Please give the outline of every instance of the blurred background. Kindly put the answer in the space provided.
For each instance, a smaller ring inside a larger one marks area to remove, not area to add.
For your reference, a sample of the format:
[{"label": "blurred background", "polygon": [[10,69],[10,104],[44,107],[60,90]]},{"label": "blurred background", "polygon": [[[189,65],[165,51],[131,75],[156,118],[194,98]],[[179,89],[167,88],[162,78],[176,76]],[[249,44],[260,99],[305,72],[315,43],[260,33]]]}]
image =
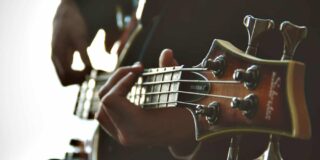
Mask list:
[{"label": "blurred background", "polygon": [[[90,139],[97,124],[95,121],[88,122],[75,117],[73,113],[79,87],[75,85],[63,88],[59,81],[50,58],[51,48],[52,20],[60,0],[51,0],[47,1],[39,0],[2,0],[0,7],[0,73],[1,73],[0,86],[0,159],[7,160],[43,160],[51,158],[63,158],[65,152],[69,149],[68,145],[70,138]],[[114,63],[107,63],[113,66]],[[103,38],[101,43],[103,47]]]}]

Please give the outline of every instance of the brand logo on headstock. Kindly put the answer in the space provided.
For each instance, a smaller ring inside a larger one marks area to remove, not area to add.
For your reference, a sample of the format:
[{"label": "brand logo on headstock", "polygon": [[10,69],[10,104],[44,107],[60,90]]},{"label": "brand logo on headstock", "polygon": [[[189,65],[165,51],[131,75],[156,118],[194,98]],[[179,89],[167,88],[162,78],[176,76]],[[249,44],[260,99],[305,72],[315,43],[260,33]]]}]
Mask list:
[{"label": "brand logo on headstock", "polygon": [[200,92],[206,92],[208,90],[208,86],[206,84],[202,85],[204,84],[196,84],[194,85],[190,85],[190,89],[191,91]]},{"label": "brand logo on headstock", "polygon": [[276,91],[280,88],[281,84],[280,85],[281,80],[280,76],[278,76],[276,72],[272,72],[271,82],[269,91],[268,95],[268,99],[266,108],[266,112],[265,119],[267,120],[271,120],[272,116],[272,112],[274,111],[273,100],[274,102],[274,97],[279,95],[278,91]]}]

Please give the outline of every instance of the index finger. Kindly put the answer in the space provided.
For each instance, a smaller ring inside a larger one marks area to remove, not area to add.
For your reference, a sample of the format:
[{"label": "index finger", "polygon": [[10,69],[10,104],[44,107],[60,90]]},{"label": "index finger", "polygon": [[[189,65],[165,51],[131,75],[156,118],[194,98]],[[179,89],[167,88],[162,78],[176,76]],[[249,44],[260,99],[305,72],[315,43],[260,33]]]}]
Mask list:
[{"label": "index finger", "polygon": [[177,66],[178,64],[173,55],[173,51],[170,49],[164,49],[161,53],[160,57],[159,58],[159,65],[160,67],[164,67]]},{"label": "index finger", "polygon": [[131,72],[135,73],[139,73],[143,71],[143,67],[142,64],[139,63],[132,66],[128,66],[119,68],[118,70],[113,73],[113,75],[112,75],[101,89],[99,92],[99,97],[101,100],[103,96],[108,93],[110,89],[121,79],[129,73]]}]

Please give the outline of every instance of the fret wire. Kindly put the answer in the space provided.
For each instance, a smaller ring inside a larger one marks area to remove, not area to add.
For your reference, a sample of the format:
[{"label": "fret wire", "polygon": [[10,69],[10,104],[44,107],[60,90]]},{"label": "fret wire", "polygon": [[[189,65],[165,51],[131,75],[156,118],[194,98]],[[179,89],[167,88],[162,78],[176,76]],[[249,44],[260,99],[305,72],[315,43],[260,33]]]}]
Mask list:
[{"label": "fret wire", "polygon": [[[162,81],[167,81],[172,80],[171,77],[171,76],[173,73],[172,72],[168,73],[162,74]],[[160,90],[162,92],[169,91],[170,87],[169,85],[171,84],[164,83],[159,84],[161,85]],[[159,102],[163,101],[167,102],[168,100],[168,94],[162,94],[160,95],[159,96]],[[169,68],[163,68],[164,71],[174,69],[170,67],[171,68],[167,67]],[[164,105],[159,105],[159,107],[167,107],[167,103],[166,105],[162,106]]]},{"label": "fret wire", "polygon": [[[180,83],[176,82],[172,82],[174,83],[171,83],[171,87],[169,91],[178,91],[179,89]],[[172,80],[177,80],[181,79],[182,73],[183,72],[173,72],[172,75]],[[178,95],[179,97],[178,93],[170,93],[170,96],[168,97],[168,101],[174,101],[178,100]]]},{"label": "fret wire", "polygon": [[146,94],[146,88],[145,87],[141,87],[140,96],[139,105],[140,105],[144,103],[145,103],[146,99],[145,92]]},{"label": "fret wire", "polygon": [[131,90],[131,97],[132,95],[131,102],[134,103],[135,103],[136,93],[136,88],[138,87],[134,86]]},{"label": "fret wire", "polygon": [[[172,83],[169,83],[168,91],[171,91],[172,87]],[[170,75],[170,80],[174,79],[173,78],[173,74],[175,73],[169,73]],[[170,99],[170,94],[171,93],[167,94],[167,100],[165,101],[169,101]],[[173,70],[176,68],[174,67],[171,69]],[[166,104],[166,107],[168,107],[168,104]]]},{"label": "fret wire", "polygon": [[[165,74],[158,74],[155,79],[157,80],[155,81],[158,81],[158,77],[160,77],[161,81],[163,81],[164,75]],[[162,92],[162,84],[158,84],[159,86],[158,90],[159,88],[159,92]],[[160,95],[161,94],[157,95],[157,101],[160,102]],[[162,70],[162,68],[158,68],[160,69],[157,69],[157,72],[159,72],[159,70]],[[166,68],[163,68],[163,73],[164,72],[166,71]],[[160,105],[157,106],[160,107]]]},{"label": "fret wire", "polygon": [[[163,90],[163,84],[161,83],[162,84],[158,84],[160,85],[159,90],[161,93]],[[161,81],[164,81],[164,75],[166,74],[161,74],[156,76],[160,76],[161,77]],[[158,97],[158,102],[161,102],[161,95],[163,94],[159,94]],[[162,68],[161,70],[166,71],[166,68]],[[159,108],[162,106],[158,105]]]},{"label": "fret wire", "polygon": [[235,97],[233,96],[229,96],[219,95],[211,94],[199,93],[195,92],[181,91],[168,91],[166,92],[153,92],[145,93],[145,95],[156,95],[161,94],[176,93],[189,94],[194,95],[198,95],[212,97],[220,98],[231,99]]},{"label": "fret wire", "polygon": [[[155,81],[156,80],[156,76],[154,75],[151,76],[152,81]],[[151,92],[154,92],[155,90],[155,86],[151,86]],[[151,102],[154,100],[154,96],[151,96],[149,97]],[[152,72],[152,70],[154,70],[158,71],[158,69],[153,69],[149,70]]]},{"label": "fret wire", "polygon": [[[138,89],[138,94],[139,96],[137,101],[137,105],[141,104],[140,103],[141,98],[141,94],[142,86],[140,85],[139,87],[135,87]],[[140,76],[138,79],[138,86],[140,83],[144,83],[142,81],[142,79]]]}]

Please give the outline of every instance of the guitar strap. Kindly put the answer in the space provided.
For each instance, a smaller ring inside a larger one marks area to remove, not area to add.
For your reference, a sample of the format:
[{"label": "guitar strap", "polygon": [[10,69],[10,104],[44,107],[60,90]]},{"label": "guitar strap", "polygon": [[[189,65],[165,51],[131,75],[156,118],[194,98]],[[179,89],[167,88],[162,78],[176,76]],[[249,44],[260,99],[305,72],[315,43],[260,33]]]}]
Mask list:
[{"label": "guitar strap", "polygon": [[138,61],[142,62],[144,60],[146,52],[149,46],[151,41],[154,36],[154,34],[160,23],[168,9],[169,8],[170,0],[167,0],[164,5],[163,5],[161,10],[159,14],[160,15],[157,15],[152,18],[152,22],[151,27],[148,34],[147,35],[145,40],[144,41],[141,51],[140,50]]}]

